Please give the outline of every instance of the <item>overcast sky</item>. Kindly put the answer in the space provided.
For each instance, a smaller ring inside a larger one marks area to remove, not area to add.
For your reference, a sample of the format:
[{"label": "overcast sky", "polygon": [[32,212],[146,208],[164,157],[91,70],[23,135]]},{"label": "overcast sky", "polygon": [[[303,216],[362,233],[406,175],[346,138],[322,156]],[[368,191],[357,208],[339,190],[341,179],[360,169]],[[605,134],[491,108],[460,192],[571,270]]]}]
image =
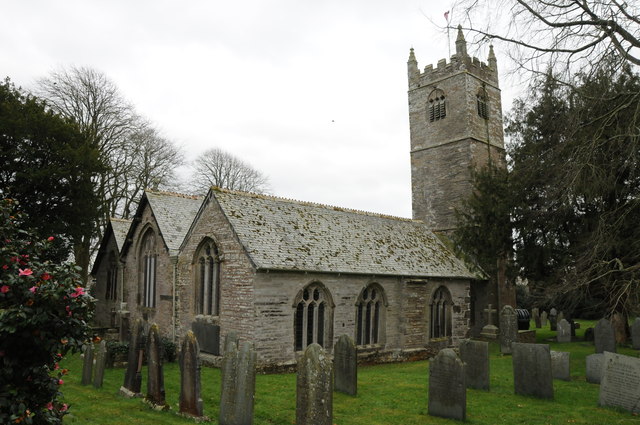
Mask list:
[{"label": "overcast sky", "polygon": [[[448,55],[446,33],[440,32],[431,21],[443,26],[450,2],[430,0],[273,0],[269,1],[159,0],[0,0],[0,75],[25,88],[32,87],[36,79],[64,66],[87,66],[105,73],[144,117],[148,117],[165,136],[184,148],[189,160],[208,148],[219,147],[241,158],[269,177],[273,195],[405,217],[411,217],[411,207],[406,63],[410,47],[414,47],[420,68]],[[477,54],[484,62],[488,46],[482,46]],[[511,99],[503,99],[503,110],[508,109]]]}]

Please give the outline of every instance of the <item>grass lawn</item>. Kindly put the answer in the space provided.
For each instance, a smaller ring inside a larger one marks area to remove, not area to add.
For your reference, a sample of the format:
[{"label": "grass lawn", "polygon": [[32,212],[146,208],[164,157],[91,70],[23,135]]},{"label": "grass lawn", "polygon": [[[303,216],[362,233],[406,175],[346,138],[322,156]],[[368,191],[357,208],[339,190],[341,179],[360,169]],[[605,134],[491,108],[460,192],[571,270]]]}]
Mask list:
[{"label": "grass lawn", "polygon": [[[555,400],[551,401],[514,395],[511,356],[500,356],[498,344],[491,344],[491,391],[467,390],[467,422],[471,424],[607,424],[640,424],[640,418],[627,412],[597,406],[599,386],[585,381],[585,357],[595,351],[593,345],[582,341],[560,344],[548,340],[556,334],[547,329],[537,331],[538,342],[550,343],[552,350],[571,352],[571,382],[554,381]],[[334,425],[360,424],[451,424],[460,422],[427,416],[428,361],[409,363],[359,367],[358,395],[355,397],[334,393]],[[194,421],[177,416],[179,388],[179,369],[176,363],[164,365],[167,400],[171,406],[171,411],[159,412],[151,409],[139,399],[125,399],[117,394],[124,378],[124,369],[110,369],[105,372],[104,388],[98,389],[79,385],[82,368],[80,356],[76,355],[65,360],[64,365],[70,372],[62,388],[65,402],[71,405],[71,412],[64,420],[64,424],[186,424]],[[295,424],[295,374],[278,375],[258,375],[255,402],[255,424]],[[220,373],[218,369],[202,368],[202,390],[205,413],[217,424],[218,406],[220,391]],[[619,348],[617,352],[637,357],[639,353],[629,348]],[[577,331],[580,340],[586,327],[595,325],[589,321],[580,321],[583,328]],[[146,387],[146,376],[143,380],[143,391]]]}]

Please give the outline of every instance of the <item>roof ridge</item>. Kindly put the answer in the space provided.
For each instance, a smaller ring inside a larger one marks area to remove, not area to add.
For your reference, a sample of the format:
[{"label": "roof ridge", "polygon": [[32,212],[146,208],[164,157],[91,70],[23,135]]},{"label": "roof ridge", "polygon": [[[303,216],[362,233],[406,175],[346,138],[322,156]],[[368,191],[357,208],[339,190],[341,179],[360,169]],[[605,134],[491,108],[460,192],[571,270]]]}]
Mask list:
[{"label": "roof ridge", "polygon": [[113,217],[109,217],[109,221],[113,221],[122,222],[130,223],[133,221],[129,219],[128,219]]},{"label": "roof ridge", "polygon": [[395,216],[379,213],[336,206],[314,202],[304,201],[272,195],[249,192],[234,190],[212,186],[211,190],[223,193],[228,193],[247,197],[251,197],[261,199],[267,199],[286,202],[301,205],[314,207],[343,212],[352,213],[360,215],[410,222],[422,222],[422,221],[409,218]]},{"label": "roof ridge", "polygon": [[204,198],[203,196],[197,195],[190,195],[177,192],[167,191],[161,191],[157,190],[145,189],[145,192],[154,194],[159,195],[164,195],[184,198],[187,199],[199,200]]}]

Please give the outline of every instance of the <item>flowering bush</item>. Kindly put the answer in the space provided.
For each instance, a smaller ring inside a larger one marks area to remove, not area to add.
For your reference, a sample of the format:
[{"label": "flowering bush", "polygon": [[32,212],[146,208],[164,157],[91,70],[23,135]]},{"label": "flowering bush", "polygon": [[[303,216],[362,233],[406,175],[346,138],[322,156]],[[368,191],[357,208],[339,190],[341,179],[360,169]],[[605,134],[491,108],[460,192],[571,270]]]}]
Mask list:
[{"label": "flowering bush", "polygon": [[89,329],[87,322],[92,314],[93,300],[85,291],[76,269],[73,264],[55,264],[47,259],[53,241],[52,237],[41,241],[31,240],[29,232],[19,228],[23,218],[20,213],[14,211],[17,207],[15,200],[0,200],[0,423],[47,424],[60,424],[69,407],[59,401],[66,370],[60,369],[58,363],[67,353],[80,350],[83,344],[89,340]]}]

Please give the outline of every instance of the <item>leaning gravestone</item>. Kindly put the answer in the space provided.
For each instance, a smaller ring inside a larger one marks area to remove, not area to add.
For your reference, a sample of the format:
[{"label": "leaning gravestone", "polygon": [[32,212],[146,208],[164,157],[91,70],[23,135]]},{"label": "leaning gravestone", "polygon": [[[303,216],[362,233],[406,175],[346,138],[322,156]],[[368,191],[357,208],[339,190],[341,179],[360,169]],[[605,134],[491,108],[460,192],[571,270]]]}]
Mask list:
[{"label": "leaning gravestone", "polygon": [[540,318],[541,320],[541,327],[545,327],[547,326],[548,314],[546,311],[543,311],[541,314]]},{"label": "leaning gravestone", "polygon": [[604,359],[604,353],[599,353],[597,354],[591,354],[586,357],[586,381],[591,383],[600,384],[602,379]]},{"label": "leaning gravestone", "polygon": [[165,396],[163,369],[159,334],[159,330],[157,324],[153,324],[149,331],[147,344],[148,364],[147,394],[145,399],[154,409],[161,410],[168,409],[169,405],[166,403]]},{"label": "leaning gravestone", "polygon": [[557,342],[562,343],[571,342],[571,324],[564,318],[558,322],[557,329]]},{"label": "leaning gravestone", "polygon": [[514,309],[509,305],[505,305],[500,312],[500,346],[502,354],[508,354],[512,353],[511,344],[517,341],[518,332],[517,321],[517,317]]},{"label": "leaning gravestone", "polygon": [[465,365],[465,378],[467,388],[486,390],[490,390],[490,372],[489,349],[489,342],[483,341],[463,340],[459,346],[460,358]]},{"label": "leaning gravestone", "polygon": [[632,345],[633,349],[640,350],[640,317],[636,318],[631,327],[632,341]]},{"label": "leaning gravestone", "polygon": [[189,330],[182,342],[179,357],[179,363],[181,375],[179,410],[181,414],[188,415],[197,418],[203,418],[203,401],[201,397],[200,366],[198,343],[193,332]]},{"label": "leaning gravestone", "polygon": [[552,308],[549,313],[549,317],[548,315],[550,326],[550,330],[552,331],[556,331],[557,329],[557,310],[554,308]]},{"label": "leaning gravestone", "polygon": [[137,397],[141,395],[142,372],[142,368],[144,357],[144,328],[142,320],[138,319],[131,331],[131,338],[129,344],[127,367],[125,374],[124,383],[120,390],[120,394],[126,397]]},{"label": "leaning gravestone", "polygon": [[610,321],[604,318],[599,320],[595,327],[594,331],[594,335],[595,353],[602,353],[606,351],[614,353],[616,352],[616,345],[614,329]]},{"label": "leaning gravestone", "polygon": [[314,343],[308,346],[298,361],[296,386],[297,390],[296,415],[296,425],[332,425],[333,378],[332,363],[320,345]]},{"label": "leaning gravestone", "polygon": [[541,321],[540,312],[538,308],[533,308],[532,311],[532,316],[534,320],[536,328],[541,328]]},{"label": "leaning gravestone", "polygon": [[600,385],[599,402],[599,406],[612,406],[622,408],[629,411],[634,414],[640,413],[640,359],[628,356],[608,352],[604,352],[604,363],[602,380]]},{"label": "leaning gravestone", "polygon": [[342,392],[351,395],[357,395],[357,349],[353,340],[348,335],[344,334],[340,336],[334,347],[334,373],[335,391]]},{"label": "leaning gravestone", "polygon": [[514,383],[515,393],[521,395],[532,396],[540,398],[554,399],[552,366],[549,344],[541,344],[513,343],[513,355],[512,359],[513,363]]},{"label": "leaning gravestone", "polygon": [[256,353],[251,344],[247,342],[240,344],[234,333],[231,337],[228,336],[225,342],[225,350],[221,370],[221,393],[219,419],[219,425],[253,425],[256,370]]},{"label": "leaning gravestone", "polygon": [[91,384],[92,380],[93,369],[94,353],[93,344],[91,343],[85,347],[84,352],[84,357],[83,368],[82,372],[81,385],[87,385]]},{"label": "leaning gravestone", "polygon": [[566,352],[550,351],[551,358],[553,379],[556,379],[568,381],[570,380],[570,353]]},{"label": "leaning gravestone", "polygon": [[107,354],[106,341],[102,340],[99,345],[96,357],[93,385],[96,388],[101,388],[103,384],[104,377],[104,373],[106,366]]},{"label": "leaning gravestone", "polygon": [[429,362],[429,380],[428,413],[430,415],[460,420],[465,420],[466,416],[466,389],[464,364],[452,349],[442,349],[434,359]]}]

